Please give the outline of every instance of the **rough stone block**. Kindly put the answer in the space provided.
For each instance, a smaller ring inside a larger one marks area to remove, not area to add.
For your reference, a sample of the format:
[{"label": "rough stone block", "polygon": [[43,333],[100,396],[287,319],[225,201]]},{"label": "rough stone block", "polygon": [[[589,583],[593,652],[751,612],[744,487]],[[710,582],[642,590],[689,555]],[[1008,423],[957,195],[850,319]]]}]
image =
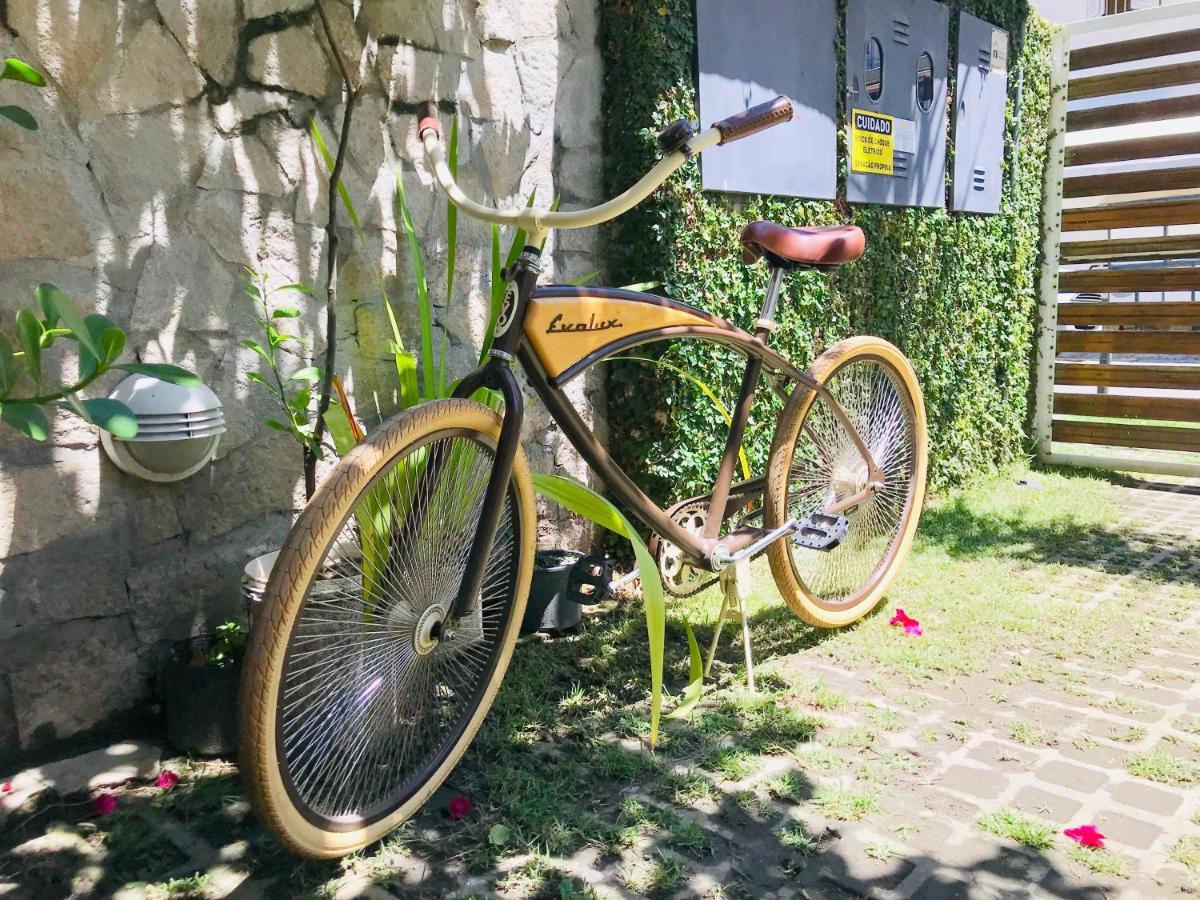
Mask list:
[{"label": "rough stone block", "polygon": [[118,785],[133,779],[148,779],[157,774],[161,752],[160,745],[133,741],[125,741],[82,755],[38,766],[32,774],[61,796]]},{"label": "rough stone block", "polygon": [[309,96],[320,98],[335,90],[339,82],[333,68],[330,64],[313,28],[306,24],[278,32],[269,33],[255,38],[249,49],[248,75],[256,82],[300,92]]},{"label": "rough stone block", "polygon": [[[190,60],[216,82],[228,86],[234,79],[239,38],[239,25],[236,0],[157,0],[157,8],[166,26]],[[249,7],[256,4],[251,0]]]},{"label": "rough stone block", "polygon": [[141,112],[165,105],[181,105],[199,96],[204,87],[204,78],[184,53],[179,42],[152,19],[143,23],[123,52],[112,58],[105,72],[97,75],[101,85],[95,95],[94,106],[84,105],[82,112],[86,115],[122,115]]}]

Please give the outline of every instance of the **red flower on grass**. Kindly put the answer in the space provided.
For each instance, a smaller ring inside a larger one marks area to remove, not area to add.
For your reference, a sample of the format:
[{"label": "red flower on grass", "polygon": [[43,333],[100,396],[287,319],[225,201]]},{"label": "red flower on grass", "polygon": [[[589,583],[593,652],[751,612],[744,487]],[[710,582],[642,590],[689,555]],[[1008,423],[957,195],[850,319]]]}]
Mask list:
[{"label": "red flower on grass", "polygon": [[461,820],[468,816],[472,811],[473,805],[468,797],[461,795],[457,795],[449,802],[449,815],[452,820]]},{"label": "red flower on grass", "polygon": [[94,812],[98,815],[102,816],[110,814],[115,811],[117,804],[117,798],[113,795],[106,792],[95,797],[92,804]]},{"label": "red flower on grass", "polygon": [[923,634],[919,621],[908,616],[902,608],[897,608],[893,617],[889,620],[889,624],[893,626],[901,626],[904,630],[905,634],[912,636],[920,636]]},{"label": "red flower on grass", "polygon": [[173,789],[178,784],[179,780],[178,776],[172,770],[163,770],[155,781],[155,786],[166,791]]},{"label": "red flower on grass", "polygon": [[1067,837],[1085,847],[1104,848],[1105,837],[1093,824],[1086,824],[1073,828],[1067,829],[1063,832]]}]

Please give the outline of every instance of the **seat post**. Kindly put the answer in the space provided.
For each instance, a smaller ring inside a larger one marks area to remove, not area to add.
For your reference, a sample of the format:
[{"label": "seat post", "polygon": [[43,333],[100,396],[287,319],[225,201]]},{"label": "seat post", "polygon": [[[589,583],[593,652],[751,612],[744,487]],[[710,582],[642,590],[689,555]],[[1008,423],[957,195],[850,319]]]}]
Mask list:
[{"label": "seat post", "polygon": [[774,325],[774,316],[785,270],[782,266],[772,266],[769,283],[759,319],[755,326],[770,328]]}]

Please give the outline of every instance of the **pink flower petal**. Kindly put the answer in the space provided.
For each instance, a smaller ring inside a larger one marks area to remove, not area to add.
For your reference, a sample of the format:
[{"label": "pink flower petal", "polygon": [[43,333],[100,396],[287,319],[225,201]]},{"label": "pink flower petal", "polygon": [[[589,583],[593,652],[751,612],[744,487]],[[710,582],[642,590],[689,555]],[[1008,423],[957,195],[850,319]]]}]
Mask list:
[{"label": "pink flower petal", "polygon": [[93,809],[96,814],[102,816],[110,814],[115,811],[117,804],[117,800],[115,796],[108,793],[103,793],[94,798],[93,803]]},{"label": "pink flower petal", "polygon": [[169,770],[163,770],[155,781],[155,786],[164,790],[170,790],[177,786],[179,779],[175,772]]},{"label": "pink flower petal", "polygon": [[472,811],[473,805],[469,798],[462,795],[458,795],[451,799],[449,806],[449,814],[451,819],[456,820],[464,819]]},{"label": "pink flower petal", "polygon": [[904,630],[906,635],[920,637],[923,633],[919,624],[916,620],[912,620],[911,622],[905,625]]},{"label": "pink flower petal", "polygon": [[897,608],[894,615],[889,621],[889,625],[907,625],[911,620],[910,618],[902,608]]},{"label": "pink flower petal", "polygon": [[1103,849],[1106,838],[1093,824],[1086,824],[1073,828],[1067,829],[1063,832],[1067,837],[1083,846]]},{"label": "pink flower petal", "polygon": [[0,793],[7,793],[11,792],[13,787],[11,782],[3,782],[0,786]]}]

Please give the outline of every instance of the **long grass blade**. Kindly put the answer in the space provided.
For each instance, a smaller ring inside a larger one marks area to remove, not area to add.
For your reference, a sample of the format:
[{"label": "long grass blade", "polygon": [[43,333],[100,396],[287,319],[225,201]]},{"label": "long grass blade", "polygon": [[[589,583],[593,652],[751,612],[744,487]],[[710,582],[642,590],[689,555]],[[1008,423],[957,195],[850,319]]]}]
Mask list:
[{"label": "long grass blade", "polygon": [[[458,210],[454,204],[447,202],[447,232],[448,238],[446,304],[446,321],[449,321],[449,313],[453,300],[453,292],[456,269]],[[449,141],[447,162],[453,176],[457,179],[458,171],[459,120],[457,113],[452,120]],[[445,396],[446,367],[448,351],[448,330],[443,329],[441,351],[438,366],[438,396]]]},{"label": "long grass blade", "polygon": [[415,230],[403,183],[402,172],[398,170],[396,182],[396,199],[401,215],[401,224],[406,236],[416,284],[421,334],[421,367],[423,379],[424,396],[429,399],[435,397],[435,373],[433,351],[433,329],[431,301],[422,252]]}]

